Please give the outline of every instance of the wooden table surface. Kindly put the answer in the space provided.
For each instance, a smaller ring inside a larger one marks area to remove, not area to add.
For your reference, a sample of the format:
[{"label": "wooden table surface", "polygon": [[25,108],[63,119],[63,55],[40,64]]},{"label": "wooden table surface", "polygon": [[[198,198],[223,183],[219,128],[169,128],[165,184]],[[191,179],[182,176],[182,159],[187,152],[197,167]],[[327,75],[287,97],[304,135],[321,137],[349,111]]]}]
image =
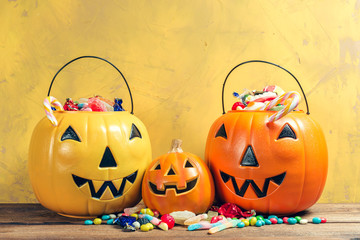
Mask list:
[{"label": "wooden table surface", "polygon": [[226,239],[320,239],[360,239],[360,204],[317,204],[298,215],[311,221],[313,217],[326,217],[329,222],[321,224],[315,224],[309,223],[305,225],[296,224],[296,225],[281,224],[258,227],[233,228],[222,231],[212,235],[207,234],[207,230],[189,231],[183,226],[176,226],[172,229],[168,231],[157,229],[146,232],[137,231],[135,232],[123,232],[118,225],[84,225],[84,220],[64,217],[44,208],[39,204],[0,204],[0,238],[3,239],[128,239]]}]

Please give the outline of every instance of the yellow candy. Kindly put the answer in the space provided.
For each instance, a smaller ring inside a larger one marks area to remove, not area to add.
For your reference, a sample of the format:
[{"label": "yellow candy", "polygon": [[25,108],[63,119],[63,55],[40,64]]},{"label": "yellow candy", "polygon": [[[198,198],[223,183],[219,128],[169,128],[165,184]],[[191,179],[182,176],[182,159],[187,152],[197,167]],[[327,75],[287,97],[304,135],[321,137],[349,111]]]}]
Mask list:
[{"label": "yellow candy", "polygon": [[154,229],[154,225],[152,223],[148,223],[145,225],[149,225],[150,230]]},{"label": "yellow candy", "polygon": [[257,221],[257,218],[256,217],[252,217],[250,221],[250,225],[252,226],[256,226],[255,225]]},{"label": "yellow candy", "polygon": [[93,222],[95,225],[100,225],[102,222],[103,221],[99,218],[95,218]]},{"label": "yellow candy", "polygon": [[140,230],[143,231],[148,231],[153,229],[153,225],[150,223],[145,224],[141,225]]},{"label": "yellow candy", "polygon": [[249,220],[247,219],[242,219],[244,220],[240,220],[245,224],[245,227],[249,226]]},{"label": "yellow candy", "polygon": [[136,218],[137,221],[138,217],[138,214],[134,213],[129,216],[134,217]]},{"label": "yellow candy", "polygon": [[151,216],[155,216],[154,215],[153,211],[149,208],[147,208],[146,210],[145,208],[145,213]]}]

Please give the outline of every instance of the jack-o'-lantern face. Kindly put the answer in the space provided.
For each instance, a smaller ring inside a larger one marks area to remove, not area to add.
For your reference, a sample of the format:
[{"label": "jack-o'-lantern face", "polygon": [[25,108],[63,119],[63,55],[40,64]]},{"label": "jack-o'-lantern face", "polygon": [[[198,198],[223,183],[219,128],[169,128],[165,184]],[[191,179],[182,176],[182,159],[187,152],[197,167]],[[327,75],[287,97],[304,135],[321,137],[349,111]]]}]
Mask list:
[{"label": "jack-o'-lantern face", "polygon": [[151,161],[151,151],[149,138],[145,127],[139,119],[127,112],[54,112],[59,124],[54,128],[46,118],[42,119],[35,128],[30,146],[29,163],[29,171],[35,194],[40,202],[46,207],[61,214],[76,216],[95,216],[108,213],[118,212],[137,203],[141,197],[141,181],[146,168]]},{"label": "jack-o'-lantern face", "polygon": [[178,211],[187,210],[199,213],[205,212],[211,205],[213,201],[215,192],[212,178],[210,172],[207,167],[200,158],[190,153],[180,152],[171,152],[160,157],[152,162],[146,171],[142,186],[142,194],[145,205],[150,208],[158,210],[161,214],[170,213],[174,211]]},{"label": "jack-o'-lantern face", "polygon": [[320,196],[325,183],[327,172],[327,150],[325,140],[320,128],[310,117],[301,112],[291,113],[272,123],[268,123],[268,117],[274,112],[238,111],[230,111],[215,121],[210,130],[207,141],[206,150],[206,158],[215,179],[218,197],[223,201],[235,203],[248,210],[254,209],[262,213],[281,214],[289,214],[301,211],[314,204]]}]

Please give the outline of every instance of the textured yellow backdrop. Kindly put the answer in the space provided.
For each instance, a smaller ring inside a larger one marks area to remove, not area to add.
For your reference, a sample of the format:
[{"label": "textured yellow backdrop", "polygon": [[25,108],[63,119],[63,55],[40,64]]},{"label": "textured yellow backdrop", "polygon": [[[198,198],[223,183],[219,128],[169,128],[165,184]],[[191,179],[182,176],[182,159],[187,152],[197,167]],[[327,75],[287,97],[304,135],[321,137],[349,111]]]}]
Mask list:
[{"label": "textured yellow backdrop", "polygon": [[[0,202],[36,202],[27,173],[27,156],[30,137],[35,125],[44,115],[42,102],[46,95],[53,75],[65,62],[82,55],[94,55],[106,58],[119,67],[129,82],[134,99],[134,112],[146,125],[151,138],[154,158],[167,152],[172,138],[183,138],[183,148],[203,158],[207,133],[213,121],[221,115],[221,87],[227,73],[238,63],[252,59],[260,59],[274,62],[290,70],[301,82],[308,98],[312,118],[321,124],[327,140],[329,152],[329,174],[321,202],[358,202],[360,198],[360,120],[360,1],[329,0],[289,1],[266,0],[218,1],[213,0],[193,1],[154,1],[87,1],[83,0],[41,1],[22,1],[10,0],[0,2]],[[109,97],[123,97],[126,109],[130,107],[129,96],[121,79],[112,68],[96,60],[84,60],[75,63],[60,74],[53,87],[52,95],[63,101],[67,97],[75,98],[97,94]],[[271,67],[257,64],[239,69],[232,75],[226,88],[226,109],[230,108],[233,100],[231,91],[241,92],[244,88],[259,89],[268,84],[276,84],[287,90],[300,90],[289,75]],[[306,108],[302,101],[301,108]]]}]

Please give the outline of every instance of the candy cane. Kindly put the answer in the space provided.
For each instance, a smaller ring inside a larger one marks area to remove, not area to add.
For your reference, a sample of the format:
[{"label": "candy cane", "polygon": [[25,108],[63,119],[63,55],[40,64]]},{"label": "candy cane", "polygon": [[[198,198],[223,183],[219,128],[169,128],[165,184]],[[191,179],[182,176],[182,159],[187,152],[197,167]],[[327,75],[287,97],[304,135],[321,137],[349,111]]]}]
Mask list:
[{"label": "candy cane", "polygon": [[269,110],[273,107],[277,105],[282,103],[289,98],[293,99],[290,103],[286,104],[284,108],[276,113],[270,116],[269,118],[269,122],[273,122],[283,117],[297,107],[300,101],[300,94],[295,91],[292,91],[285,93],[278,97],[272,101],[271,101],[261,108],[260,110],[264,110],[268,111]]},{"label": "candy cane", "polygon": [[56,110],[60,111],[64,111],[62,104],[54,97],[50,96],[46,98],[45,98],[44,102],[43,102],[46,115],[48,119],[49,119],[53,126],[57,126],[58,124],[58,123],[54,115],[53,114],[52,106],[55,107]]}]

